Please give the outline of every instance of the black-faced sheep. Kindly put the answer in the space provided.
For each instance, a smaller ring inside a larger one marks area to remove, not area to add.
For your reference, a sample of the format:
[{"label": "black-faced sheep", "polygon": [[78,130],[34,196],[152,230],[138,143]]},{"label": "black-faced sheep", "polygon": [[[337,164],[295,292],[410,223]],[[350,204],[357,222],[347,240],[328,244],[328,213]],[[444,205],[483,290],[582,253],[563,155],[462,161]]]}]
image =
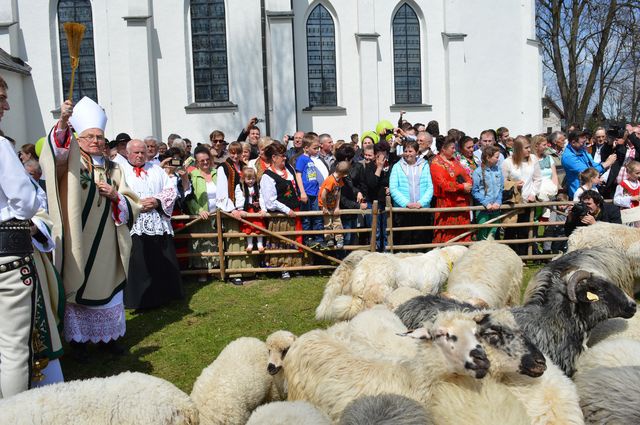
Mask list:
[{"label": "black-faced sheep", "polygon": [[172,384],[162,379],[141,373],[125,372],[115,376],[59,383],[29,390],[8,398],[0,400],[0,423],[15,425],[85,425],[108,424],[145,425],[154,424],[179,425],[196,425],[200,423],[197,409],[193,401],[183,392]]},{"label": "black-faced sheep", "polygon": [[569,238],[568,243],[568,252],[584,248],[607,247],[618,249],[623,251],[630,263],[632,272],[635,278],[635,291],[637,294],[640,290],[640,229],[619,224],[598,222],[593,225],[576,228]]},{"label": "black-faced sheep", "polygon": [[520,288],[522,280],[523,266],[522,260],[518,256],[509,246],[490,240],[474,243],[469,249],[455,264],[447,281],[447,291],[442,295],[461,301],[485,308],[498,308],[506,306],[520,305]]},{"label": "black-faced sheep", "polygon": [[[510,309],[517,323],[530,340],[570,377],[574,372],[575,362],[586,344],[590,331],[599,323],[607,319],[617,317],[632,317],[636,310],[636,303],[613,283],[582,270],[575,271],[568,276],[563,275],[564,265],[558,270],[552,268],[555,261],[546,266],[553,271],[547,274],[549,280],[541,281],[525,305]],[[438,311],[452,309],[456,310],[473,309],[472,305],[458,303],[454,300],[448,300],[421,297],[410,300],[395,311],[408,326],[432,316]]]},{"label": "black-faced sheep", "polygon": [[534,293],[539,293],[539,286],[548,287],[548,283],[557,275],[565,276],[578,269],[589,272],[613,283],[624,291],[628,296],[633,296],[634,279],[632,266],[629,260],[619,249],[606,247],[594,247],[596,248],[576,250],[559,257],[546,265],[532,277],[526,288],[523,300],[525,304],[530,300]]},{"label": "black-faced sheep", "polygon": [[332,288],[338,287],[342,288],[341,294],[336,296],[338,290],[325,288],[325,294],[316,312],[316,318],[322,320],[346,320],[355,316],[358,312],[384,302],[387,296],[395,289],[399,287],[409,287],[419,290],[422,294],[430,293],[434,294],[438,292],[446,280],[454,264],[468,249],[463,246],[452,246],[439,249],[435,249],[425,254],[405,256],[400,254],[372,253],[363,257],[355,266],[350,276],[350,283],[332,283]]},{"label": "black-faced sheep", "polygon": [[[528,423],[539,425],[546,424],[579,424],[583,422],[575,386],[567,376],[550,361],[546,362],[546,370],[541,377],[531,377],[524,373],[509,373],[509,363],[501,367],[498,355],[504,356],[504,352],[512,352],[510,341],[521,332],[510,310],[484,310],[490,313],[494,327],[498,327],[495,334],[480,331],[479,338],[483,342],[492,365],[489,376],[481,381],[472,381],[465,379],[455,379],[442,382],[435,387],[432,410],[434,418],[443,423],[470,424],[495,423],[507,423],[511,424]],[[409,327],[415,324],[433,319],[439,310],[458,310],[465,311],[469,314],[479,314],[474,306],[449,299],[432,296],[423,296],[411,300],[395,311]]]},{"label": "black-faced sheep", "polygon": [[574,377],[576,383],[586,424],[640,424],[640,360],[638,356],[640,352],[640,342],[626,339],[613,339],[599,343],[585,352],[580,358],[577,364],[577,371]]},{"label": "black-faced sheep", "polygon": [[285,359],[284,369],[289,391],[289,400],[308,400],[329,415],[332,420],[337,421],[348,403],[362,396],[389,393],[402,395],[423,403],[427,402],[431,394],[431,389],[435,382],[453,373],[468,374],[478,378],[485,377],[490,365],[483,348],[476,339],[477,323],[456,313],[442,313],[428,329],[421,327],[408,335],[418,339],[416,356],[391,361],[382,354],[379,358],[362,356],[361,351],[351,349],[348,343],[331,336],[327,331],[317,330],[306,333],[294,342]]},{"label": "black-faced sheep", "polygon": [[356,399],[346,406],[339,421],[339,425],[431,425],[434,424],[428,413],[424,407],[414,400],[395,394],[382,394],[374,396],[367,396]]}]

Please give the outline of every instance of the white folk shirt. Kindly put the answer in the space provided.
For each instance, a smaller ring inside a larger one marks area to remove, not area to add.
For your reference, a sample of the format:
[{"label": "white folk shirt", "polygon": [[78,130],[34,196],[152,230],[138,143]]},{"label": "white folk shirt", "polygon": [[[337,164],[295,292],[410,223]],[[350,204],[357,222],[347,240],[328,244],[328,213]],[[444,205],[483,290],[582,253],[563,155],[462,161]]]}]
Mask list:
[{"label": "white folk shirt", "polygon": [[7,139],[0,137],[0,222],[4,222],[14,218],[24,220],[32,218],[38,210],[40,203],[35,185],[32,182],[14,151],[11,144]]},{"label": "white folk shirt", "polygon": [[126,182],[130,189],[141,199],[152,197],[158,200],[160,204],[158,208],[154,210],[146,212],[141,212],[131,229],[131,235],[144,235],[157,236],[167,234],[173,235],[173,231],[170,220],[177,194],[175,185],[161,167],[148,163],[143,166],[138,176],[135,167],[128,163],[122,165]]}]

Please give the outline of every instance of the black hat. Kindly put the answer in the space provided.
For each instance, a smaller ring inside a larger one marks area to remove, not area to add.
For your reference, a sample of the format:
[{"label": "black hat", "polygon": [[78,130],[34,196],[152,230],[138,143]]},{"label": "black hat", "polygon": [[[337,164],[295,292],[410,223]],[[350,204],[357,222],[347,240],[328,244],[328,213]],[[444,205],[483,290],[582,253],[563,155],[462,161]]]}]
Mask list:
[{"label": "black hat", "polygon": [[131,141],[132,140],[130,136],[126,133],[119,133],[114,140],[116,143],[127,142]]}]

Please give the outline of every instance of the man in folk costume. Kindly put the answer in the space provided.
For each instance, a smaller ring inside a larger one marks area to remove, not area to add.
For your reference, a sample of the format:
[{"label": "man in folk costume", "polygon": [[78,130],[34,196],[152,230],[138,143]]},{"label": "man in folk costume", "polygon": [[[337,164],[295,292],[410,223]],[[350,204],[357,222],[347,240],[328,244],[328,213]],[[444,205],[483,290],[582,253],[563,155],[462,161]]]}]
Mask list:
[{"label": "man in folk costume", "polygon": [[[72,342],[77,359],[87,360],[87,342],[103,343],[106,350],[118,355],[124,351],[115,341],[125,333],[125,320],[122,290],[125,285],[131,247],[130,227],[134,222],[139,209],[137,197],[127,186],[120,167],[103,156],[105,143],[104,132],[107,118],[102,108],[89,98],[83,97],[75,107],[68,100],[62,105],[60,119],[50,132],[42,151],[41,160],[47,181],[49,212],[54,224],[53,233],[56,246],[54,264],[62,277],[66,299],[64,330],[65,339]],[[70,123],[77,135],[73,134]]]},{"label": "man in folk costume", "polygon": [[173,231],[170,220],[177,195],[176,187],[162,168],[147,161],[147,149],[144,141],[134,139],[127,144],[128,162],[121,167],[127,184],[140,200],[141,212],[131,228],[132,247],[127,284],[125,288],[124,299],[126,308],[139,309],[159,307],[166,304],[171,300],[183,298],[182,283],[173,240]]},{"label": "man in folk costume", "polygon": [[[12,396],[29,388],[30,382],[32,352],[31,341],[34,305],[34,288],[38,282],[33,260],[29,221],[37,211],[40,204],[35,186],[25,171],[10,142],[0,135],[0,398]],[[9,106],[7,99],[7,84],[0,75],[0,120]]]}]

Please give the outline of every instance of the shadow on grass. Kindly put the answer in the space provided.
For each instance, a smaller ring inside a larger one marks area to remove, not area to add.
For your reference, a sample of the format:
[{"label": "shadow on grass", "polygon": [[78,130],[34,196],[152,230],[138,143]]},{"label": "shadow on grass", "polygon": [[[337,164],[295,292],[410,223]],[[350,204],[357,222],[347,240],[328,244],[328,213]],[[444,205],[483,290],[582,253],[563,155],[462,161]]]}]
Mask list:
[{"label": "shadow on grass", "polygon": [[[126,310],[126,334],[117,341],[127,350],[122,356],[115,356],[102,350],[94,344],[89,344],[89,360],[86,364],[78,362],[70,355],[64,355],[61,359],[62,368],[66,380],[110,376],[126,371],[134,371],[151,374],[153,370],[152,363],[144,359],[162,348],[157,345],[140,345],[144,339],[174,323],[179,322],[186,316],[193,312],[190,307],[192,296],[204,287],[193,281],[186,281],[184,284],[185,298],[179,301],[175,301],[164,307],[140,311]],[[64,344],[64,352],[71,354],[72,350],[68,344]]]}]

